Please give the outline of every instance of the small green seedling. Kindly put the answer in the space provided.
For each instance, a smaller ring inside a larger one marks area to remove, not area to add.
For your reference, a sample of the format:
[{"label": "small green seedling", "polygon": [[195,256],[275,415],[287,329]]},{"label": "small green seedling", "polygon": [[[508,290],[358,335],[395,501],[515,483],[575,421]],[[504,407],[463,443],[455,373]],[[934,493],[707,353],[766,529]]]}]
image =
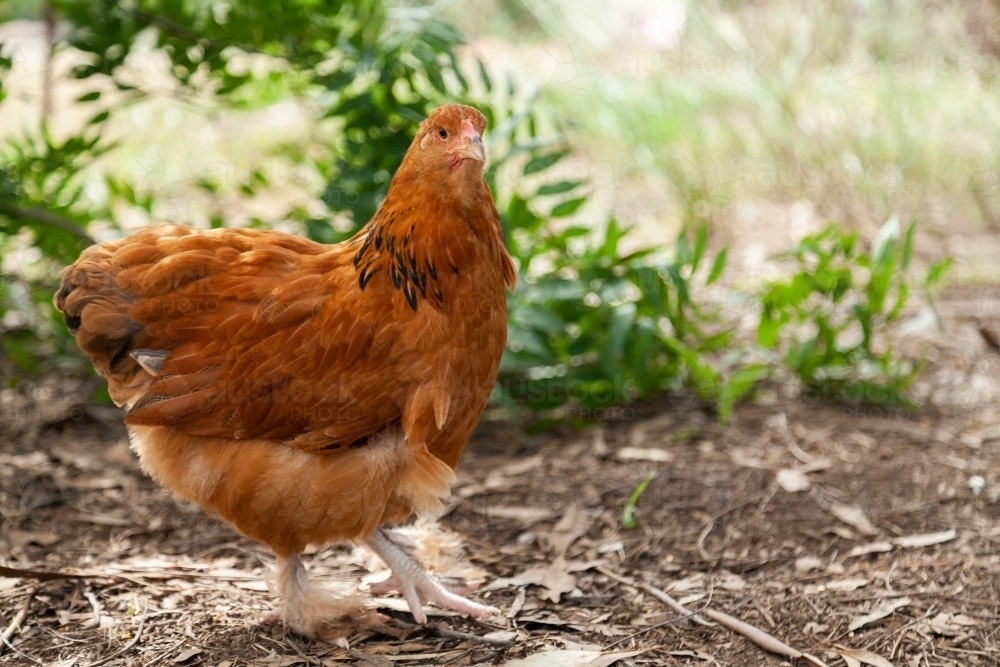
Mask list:
[{"label": "small green seedling", "polygon": [[635,514],[636,506],[638,501],[656,475],[656,471],[649,471],[643,481],[638,484],[631,494],[624,506],[621,519],[621,524],[623,529],[630,530],[636,528],[638,524]]}]

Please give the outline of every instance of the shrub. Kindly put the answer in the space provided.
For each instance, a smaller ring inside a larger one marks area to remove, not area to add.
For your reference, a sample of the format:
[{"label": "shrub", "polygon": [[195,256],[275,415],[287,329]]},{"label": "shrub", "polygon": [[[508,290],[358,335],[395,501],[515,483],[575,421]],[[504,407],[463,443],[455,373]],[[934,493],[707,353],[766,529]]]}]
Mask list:
[{"label": "shrub", "polygon": [[[298,164],[305,161],[322,177],[323,216],[296,209],[290,215],[314,241],[337,242],[352,234],[373,215],[420,119],[434,106],[457,99],[480,107],[490,120],[488,180],[495,194],[508,246],[520,267],[519,290],[510,299],[509,341],[494,399],[541,428],[566,415],[566,406],[601,409],[665,391],[693,391],[726,422],[736,403],[783,363],[814,391],[901,399],[918,368],[890,351],[876,352],[874,333],[897,320],[910,291],[904,275],[912,250],[913,226],[900,244],[889,228],[868,255],[857,250],[856,238],[831,228],[805,240],[789,254],[799,265],[793,278],[770,285],[763,295],[758,340],[763,347],[782,356],[768,364],[753,360],[759,351],[734,344],[732,332],[711,308],[699,304],[694,291],[719,279],[726,265],[726,248],[710,259],[707,228],[692,205],[673,247],[624,253],[619,245],[627,230],[613,218],[598,231],[566,222],[588,202],[586,182],[558,180],[553,175],[570,150],[555,119],[508,81],[493,82],[481,62],[460,67],[455,48],[463,42],[458,30],[426,8],[386,9],[378,0],[236,1],[224,4],[155,0],[58,0],[56,10],[71,27],[66,44],[86,54],[74,77],[112,82],[120,94],[111,101],[96,85],[76,101],[96,109],[78,134],[56,142],[43,124],[36,134],[0,145],[0,249],[27,238],[34,249],[17,272],[6,267],[0,283],[0,329],[4,354],[21,372],[40,371],[76,358],[85,368],[51,302],[55,272],[92,241],[85,230],[93,219],[117,225],[116,203],[153,211],[157,194],[123,177],[101,176],[109,196],[99,206],[84,196],[83,178],[100,174],[98,160],[116,150],[107,129],[115,114],[147,93],[125,71],[129,57],[150,45],[168,57],[179,95],[207,98],[220,109],[260,108],[289,97],[305,101],[314,111],[318,138],[309,147],[277,147]],[[249,198],[267,187],[267,175],[256,169],[236,189]],[[200,176],[196,184],[211,196],[218,196],[220,184]],[[928,287],[939,279],[945,265],[938,265],[927,276]],[[8,62],[0,58],[0,101]],[[333,225],[334,214],[347,214],[348,225]],[[860,339],[849,342],[853,324],[860,326]],[[517,171],[510,181],[497,176]]]},{"label": "shrub", "polygon": [[[783,365],[800,380],[808,391],[838,402],[912,405],[905,395],[923,364],[898,354],[883,333],[899,319],[913,289],[908,273],[916,228],[912,222],[900,238],[899,220],[893,217],[882,227],[868,252],[861,248],[856,235],[831,224],[818,234],[805,237],[786,256],[798,266],[792,277],[771,283],[761,296],[761,317],[756,336],[761,345],[781,355]],[[931,266],[921,282],[929,305],[933,308],[930,289],[940,281],[951,262],[946,259]]]}]

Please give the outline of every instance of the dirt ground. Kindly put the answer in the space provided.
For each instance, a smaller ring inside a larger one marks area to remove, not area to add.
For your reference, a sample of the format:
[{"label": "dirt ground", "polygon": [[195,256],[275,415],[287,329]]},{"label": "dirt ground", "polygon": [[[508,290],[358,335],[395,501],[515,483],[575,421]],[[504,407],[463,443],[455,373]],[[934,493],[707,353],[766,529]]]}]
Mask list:
[{"label": "dirt ground", "polygon": [[[484,623],[433,612],[428,626],[416,627],[400,599],[378,599],[379,609],[392,617],[393,635],[372,631],[353,636],[349,650],[298,637],[260,619],[275,604],[264,583],[273,556],[195,507],[179,504],[140,472],[115,411],[83,404],[95,380],[55,378],[1,393],[0,452],[0,566],[87,576],[57,580],[0,578],[0,629],[27,609],[1,649],[0,664],[241,666],[340,665],[715,665],[741,667],[817,664],[767,653],[740,634],[671,609],[659,600],[663,591],[696,612],[709,607],[737,618],[830,665],[920,666],[1000,665],[1000,420],[994,395],[1000,358],[993,342],[995,294],[965,293],[941,304],[949,318],[949,333],[933,341],[923,382],[915,389],[927,402],[920,412],[855,408],[786,394],[782,387],[767,388],[724,429],[705,408],[668,398],[609,413],[599,427],[528,436],[504,421],[484,422],[468,448],[441,529],[424,526],[408,530],[418,556],[440,573],[480,584],[471,597],[500,607],[502,614]],[[312,575],[341,591],[376,578],[380,566],[351,545],[323,548],[306,558]],[[635,528],[622,528],[623,507],[637,485],[651,479],[635,508]]]}]

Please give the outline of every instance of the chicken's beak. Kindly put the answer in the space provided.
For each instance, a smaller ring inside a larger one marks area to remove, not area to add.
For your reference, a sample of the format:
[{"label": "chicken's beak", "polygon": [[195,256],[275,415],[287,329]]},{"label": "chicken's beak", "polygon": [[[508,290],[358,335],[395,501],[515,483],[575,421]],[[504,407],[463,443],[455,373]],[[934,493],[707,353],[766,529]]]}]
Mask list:
[{"label": "chicken's beak", "polygon": [[469,120],[465,120],[463,124],[462,131],[460,137],[461,144],[448,152],[464,158],[474,159],[483,163],[486,158],[485,150],[481,136]]}]

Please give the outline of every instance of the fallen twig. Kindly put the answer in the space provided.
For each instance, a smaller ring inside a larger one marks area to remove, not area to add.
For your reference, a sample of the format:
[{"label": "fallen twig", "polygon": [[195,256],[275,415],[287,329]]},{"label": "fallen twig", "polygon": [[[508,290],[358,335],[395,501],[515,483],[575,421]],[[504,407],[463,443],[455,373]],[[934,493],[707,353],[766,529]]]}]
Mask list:
[{"label": "fallen twig", "polygon": [[[889,655],[889,660],[892,660],[899,645],[905,636],[908,629],[930,617],[937,608],[936,604],[931,604],[927,611],[921,616],[903,625],[903,626],[889,634],[888,637],[890,638],[895,634],[897,638],[893,645]],[[883,645],[889,640],[886,639],[881,642]]]},{"label": "fallen twig", "polygon": [[[597,566],[595,569],[609,577],[627,585],[645,590],[662,602],[676,611],[690,617],[694,621],[707,626],[715,625],[698,616],[700,614],[706,616],[734,632],[740,634],[767,651],[795,659],[803,659],[819,667],[827,667],[823,662],[814,656],[794,649],[763,630],[708,607],[704,608],[697,613],[693,612],[661,590],[649,584],[632,580],[603,566]],[[670,621],[660,625],[664,625],[675,621]]]},{"label": "fallen twig", "polygon": [[615,572],[604,566],[597,566],[595,569],[605,575],[623,584],[644,590],[648,592],[659,600],[679,613],[689,617],[695,623],[708,627],[714,626],[714,624],[704,619],[697,613],[691,611],[665,592],[647,583],[636,581]]},{"label": "fallen twig", "polygon": [[304,660],[311,665],[320,665],[322,664],[319,659],[306,655],[298,645],[289,637],[285,635],[284,639],[287,644]]},{"label": "fallen twig", "polygon": [[32,602],[41,587],[40,585],[31,589],[28,593],[19,611],[9,625],[2,634],[2,642],[0,642],[0,655],[2,655],[5,648],[10,647],[14,652],[18,651],[9,643],[15,632],[19,631],[29,611]]},{"label": "fallen twig", "polygon": [[100,626],[101,605],[93,592],[84,592],[84,596],[88,601],[91,606],[95,625]]},{"label": "fallen twig", "polygon": [[10,643],[10,641],[5,638],[0,637],[2,639],[2,643],[0,646],[4,646],[9,649],[14,653],[19,656],[35,664],[41,665],[45,664],[40,661],[24,653]]},{"label": "fallen twig", "polygon": [[142,635],[148,611],[148,601],[144,608],[140,623],[135,635],[128,644],[112,654],[94,662],[90,663],[83,667],[97,667],[104,664],[128,651],[136,645]]},{"label": "fallen twig", "polygon": [[433,628],[436,633],[442,637],[477,642],[500,648],[509,648],[515,645],[515,640],[502,640],[444,628],[439,625]]},{"label": "fallen twig", "polygon": [[704,548],[704,542],[705,540],[712,530],[716,521],[715,517],[710,517],[699,536],[698,540],[696,542],[696,547],[699,553],[706,561],[710,561],[711,557]]},{"label": "fallen twig", "polygon": [[501,648],[509,648],[515,645],[515,640],[502,640],[458,631],[443,627],[440,624],[424,626],[407,623],[394,618],[394,624],[408,631],[429,630],[442,637],[452,639],[456,639],[481,643]]},{"label": "fallen twig", "polygon": [[106,576],[98,574],[73,574],[54,572],[48,572],[29,570],[0,566],[0,576],[10,578],[25,578],[43,581],[59,579],[91,578]]},{"label": "fallen twig", "polygon": [[740,634],[767,651],[795,659],[805,659],[819,667],[826,667],[825,663],[814,656],[797,650],[787,645],[768,633],[717,610],[706,608],[701,612],[734,632]]}]

